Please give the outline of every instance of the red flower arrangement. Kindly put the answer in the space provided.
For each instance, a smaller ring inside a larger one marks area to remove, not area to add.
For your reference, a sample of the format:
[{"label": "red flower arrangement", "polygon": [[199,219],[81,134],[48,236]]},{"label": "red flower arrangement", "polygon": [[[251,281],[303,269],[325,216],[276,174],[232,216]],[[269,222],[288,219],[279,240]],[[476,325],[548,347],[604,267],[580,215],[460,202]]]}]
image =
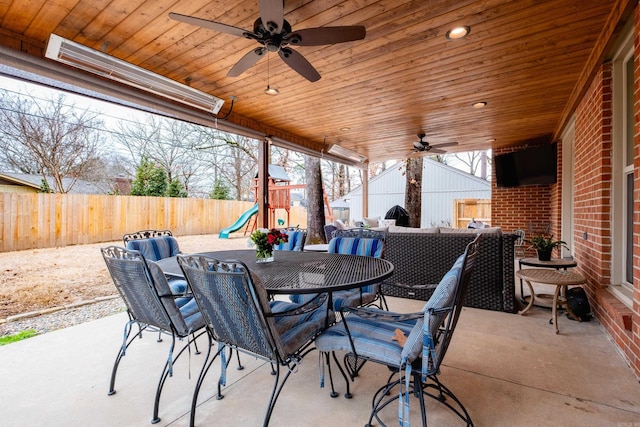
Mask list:
[{"label": "red flower arrangement", "polygon": [[250,237],[252,242],[256,245],[257,255],[258,258],[267,258],[272,256],[274,246],[288,241],[288,235],[274,228],[269,230],[263,229],[259,229],[253,232]]}]

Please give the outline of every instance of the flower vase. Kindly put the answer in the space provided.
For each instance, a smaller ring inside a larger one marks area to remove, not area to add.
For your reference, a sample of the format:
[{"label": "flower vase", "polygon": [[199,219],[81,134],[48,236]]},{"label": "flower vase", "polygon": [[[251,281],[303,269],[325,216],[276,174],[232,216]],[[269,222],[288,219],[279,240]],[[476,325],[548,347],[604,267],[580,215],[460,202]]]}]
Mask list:
[{"label": "flower vase", "polygon": [[258,249],[256,252],[256,262],[258,263],[262,263],[273,262],[274,260],[273,251],[272,247],[267,249]]}]

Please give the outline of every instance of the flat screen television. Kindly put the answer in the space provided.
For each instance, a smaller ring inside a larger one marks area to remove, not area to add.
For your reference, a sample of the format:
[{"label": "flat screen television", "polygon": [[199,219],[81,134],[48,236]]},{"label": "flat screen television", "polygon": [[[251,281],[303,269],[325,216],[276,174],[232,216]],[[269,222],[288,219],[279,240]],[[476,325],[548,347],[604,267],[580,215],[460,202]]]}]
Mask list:
[{"label": "flat screen television", "polygon": [[545,185],[557,183],[557,144],[553,143],[504,154],[494,156],[494,165],[496,176],[496,183],[498,187],[513,187],[533,185]]}]

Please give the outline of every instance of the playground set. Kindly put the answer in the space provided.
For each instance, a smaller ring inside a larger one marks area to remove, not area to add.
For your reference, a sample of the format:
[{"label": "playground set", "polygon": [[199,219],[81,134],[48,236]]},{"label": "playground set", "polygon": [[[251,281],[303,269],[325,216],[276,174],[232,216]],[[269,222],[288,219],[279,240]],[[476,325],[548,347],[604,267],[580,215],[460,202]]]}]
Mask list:
[{"label": "playground set", "polygon": [[[268,181],[269,201],[267,208],[269,212],[267,228],[271,228],[276,226],[281,227],[285,227],[285,220],[278,218],[276,221],[276,209],[284,209],[286,213],[286,227],[290,227],[291,189],[305,189],[307,184],[290,184],[291,180],[290,178],[281,166],[273,165],[269,165],[268,171],[269,175]],[[232,225],[221,230],[219,234],[219,238],[229,238],[230,233],[235,232],[244,227],[244,235],[252,233],[257,228],[257,221],[258,205],[257,203],[241,215]],[[326,194],[323,190],[324,203],[327,208],[327,218],[331,223],[333,220],[328,200]],[[258,178],[254,178],[254,199],[257,200]]]}]

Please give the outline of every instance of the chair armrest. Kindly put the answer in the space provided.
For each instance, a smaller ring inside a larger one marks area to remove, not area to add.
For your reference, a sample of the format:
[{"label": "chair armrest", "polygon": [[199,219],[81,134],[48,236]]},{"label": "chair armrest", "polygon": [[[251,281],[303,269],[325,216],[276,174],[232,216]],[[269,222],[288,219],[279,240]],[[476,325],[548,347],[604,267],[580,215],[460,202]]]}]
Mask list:
[{"label": "chair armrest", "polygon": [[328,294],[324,293],[315,295],[312,299],[293,309],[274,313],[267,313],[264,317],[271,317],[294,316],[304,314],[315,311],[319,308],[324,305],[328,298]]},{"label": "chair armrest", "polygon": [[169,298],[176,299],[188,297],[192,296],[192,294],[187,291],[183,294],[175,294],[171,293],[167,294],[158,294],[158,295],[160,299],[165,298]]},{"label": "chair armrest", "polygon": [[381,310],[372,308],[358,307],[342,307],[340,311],[345,322],[348,316],[343,316],[348,312],[361,318],[366,319],[370,319],[380,321],[402,321],[413,320],[424,317],[424,312],[402,313]]},{"label": "chair armrest", "polygon": [[385,281],[381,283],[387,285],[405,289],[420,290],[425,290],[434,289],[439,285],[437,284],[431,284],[411,285],[407,284],[398,282],[399,283],[393,283]]}]

